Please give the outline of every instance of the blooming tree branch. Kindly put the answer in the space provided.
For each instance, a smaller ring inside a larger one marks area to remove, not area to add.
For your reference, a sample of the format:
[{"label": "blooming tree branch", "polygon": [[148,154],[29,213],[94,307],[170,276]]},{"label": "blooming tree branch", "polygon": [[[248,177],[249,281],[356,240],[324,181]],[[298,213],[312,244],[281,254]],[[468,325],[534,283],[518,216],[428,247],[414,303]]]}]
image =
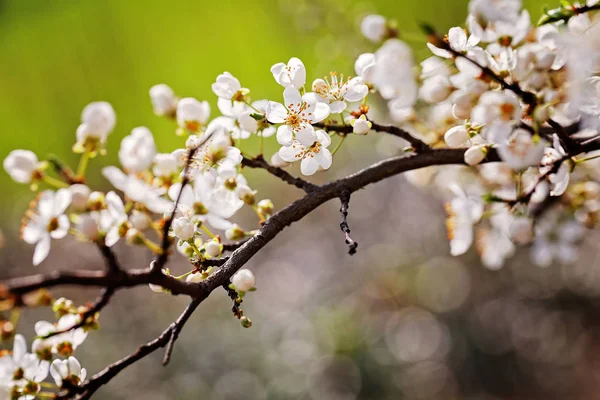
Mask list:
[{"label": "blooming tree branch", "polygon": [[[568,26],[549,25],[552,35],[532,27],[527,12],[521,10],[519,1],[471,0],[466,28],[454,27],[443,37],[429,28],[429,46],[434,56],[422,61],[420,77],[415,77],[412,50],[398,38],[398,30],[382,16],[368,16],[360,26],[366,38],[382,45],[373,53],[361,54],[356,61],[354,79],[333,73],[306,86],[307,69],[297,57],[271,66],[274,81],[283,88],[282,100],[251,100],[250,92],[228,71],[218,76],[212,86],[221,115],[211,120],[209,102],[179,97],[165,83],[150,88],[150,97],[156,115],[172,120],[186,145],[169,153],[158,153],[151,130],[137,126],[122,140],[119,152],[120,167],[106,166],[101,172],[117,191],[92,191],[84,179],[91,160],[105,154],[105,144],[117,121],[111,104],[95,101],[84,108],[72,150],[82,158],[74,170],[54,156],[42,161],[32,151],[15,150],[4,160],[4,168],[17,183],[27,184],[38,193],[25,214],[21,234],[24,241],[35,246],[33,264],[43,263],[50,251],[51,243],[69,235],[97,246],[105,261],[104,270],[67,270],[10,279],[0,284],[0,300],[15,307],[53,304],[57,322],[38,321],[27,370],[14,369],[23,350],[4,355],[8,370],[0,370],[3,387],[9,387],[11,399],[46,397],[87,399],[124,369],[158,349],[165,348],[163,364],[168,364],[181,330],[200,305],[216,289],[223,288],[232,302],[232,313],[246,329],[253,324],[240,305],[256,287],[256,277],[244,266],[282,231],[330,200],[340,200],[341,228],[351,256],[358,250],[348,223],[350,198],[356,191],[404,172],[410,183],[433,186],[446,203],[450,253],[456,257],[470,250],[476,237],[482,263],[493,270],[501,267],[520,245],[531,245],[533,262],[539,265],[569,260],[555,249],[572,248],[582,237],[584,227],[593,227],[600,218],[600,184],[594,171],[600,144],[600,81],[595,64],[583,64],[557,36],[593,45],[599,36],[593,3],[570,11]],[[73,354],[91,331],[98,329],[97,318],[119,289],[148,285],[152,293],[188,296],[190,303],[180,316],[156,338],[89,378]],[[298,162],[301,174],[307,177],[329,169],[348,135],[366,135],[378,131],[377,140],[401,139],[411,147],[345,177],[320,185],[284,169]],[[244,175],[244,168],[263,169],[285,183],[303,190],[302,196],[287,206],[277,208],[269,198],[259,198]],[[121,240],[154,253],[154,260],[145,268],[134,269],[121,265],[111,247]],[[66,298],[53,299],[47,290],[61,286],[102,287],[101,295],[89,306],[78,307]],[[389,126],[374,121],[369,100],[375,96],[386,102]],[[235,214],[245,206],[257,216],[255,229],[235,224]],[[254,135],[260,142],[259,155],[242,154],[238,144]],[[185,273],[176,276],[167,263],[176,252],[187,260]],[[267,162],[263,155],[263,141],[273,137],[281,147]],[[50,373],[56,384],[52,392],[43,392],[41,383]],[[23,337],[17,334],[14,346],[25,347]],[[552,244],[557,237],[567,243]]]}]

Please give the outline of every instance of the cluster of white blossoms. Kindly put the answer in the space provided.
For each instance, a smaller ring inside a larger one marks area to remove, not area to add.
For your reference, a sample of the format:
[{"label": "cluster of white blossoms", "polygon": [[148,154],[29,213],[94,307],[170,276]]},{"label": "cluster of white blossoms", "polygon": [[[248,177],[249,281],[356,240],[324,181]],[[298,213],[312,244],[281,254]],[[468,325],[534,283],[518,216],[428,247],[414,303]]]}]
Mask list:
[{"label": "cluster of white blossoms", "polygon": [[2,328],[3,339],[14,335],[12,352],[3,351],[0,357],[0,398],[8,400],[29,400],[37,398],[46,398],[54,396],[55,391],[71,388],[78,386],[86,380],[86,370],[73,355],[78,346],[86,339],[88,330],[95,328],[95,319],[86,322],[76,329],[68,330],[80,321],[82,309],[75,307],[71,301],[63,298],[54,301],[53,308],[58,320],[55,324],[45,321],[38,321],[35,325],[35,331],[38,338],[34,340],[29,353],[25,338],[21,334],[14,334],[14,325],[10,322],[5,322]]},{"label": "cluster of white blossoms", "polygon": [[[29,150],[13,150],[4,161],[4,168],[16,183],[27,184],[38,194],[23,218],[22,240],[35,246],[32,263],[39,265],[48,257],[52,242],[69,236],[109,248],[122,240],[130,246],[144,246],[159,255],[163,250],[162,242],[173,240],[179,252],[189,260],[189,270],[174,278],[196,283],[208,278],[223,255],[226,244],[252,237],[257,230],[241,228],[235,221],[237,212],[246,206],[256,214],[259,227],[275,213],[271,199],[259,199],[243,174],[244,160],[272,168],[284,168],[299,161],[301,174],[309,176],[332,167],[332,158],[347,134],[366,135],[375,128],[392,133],[389,126],[376,125],[369,118],[370,98],[386,101],[389,118],[423,144],[426,151],[444,147],[464,152],[464,165],[441,165],[408,172],[409,182],[436,187],[447,199],[449,245],[452,256],[466,253],[475,242],[483,264],[492,269],[500,268],[519,246],[530,245],[532,261],[541,266],[577,260],[577,245],[587,228],[594,228],[600,220],[600,177],[596,155],[585,147],[600,137],[600,14],[597,0],[582,4],[565,4],[545,15],[539,28],[533,25],[520,0],[471,0],[465,26],[452,28],[442,37],[429,28],[429,48],[433,55],[422,62],[417,75],[412,49],[400,39],[394,23],[379,15],[366,16],[360,27],[365,37],[380,46],[372,53],[361,54],[354,63],[354,78],[333,72],[307,86],[307,70],[297,57],[270,67],[274,79],[283,89],[283,102],[265,99],[252,101],[249,92],[234,75],[224,71],[212,85],[220,114],[212,119],[209,102],[177,95],[166,83],[150,88],[150,98],[155,114],[173,121],[175,134],[183,139],[179,147],[160,153],[151,130],[136,126],[122,140],[118,154],[121,165],[102,168],[102,174],[116,190],[105,192],[86,186],[86,171],[90,160],[106,153],[105,145],[116,124],[116,113],[108,102],[94,102],[84,107],[73,150],[82,157],[75,171],[56,158],[42,159]],[[73,330],[82,314],[63,298],[55,304],[60,318],[57,323],[38,322],[32,352],[27,354],[22,336],[16,336],[13,352],[0,358],[1,398],[34,399],[49,371],[58,387],[78,384],[86,374],[71,353],[82,343],[95,319]],[[229,289],[241,297],[255,289],[255,277],[249,270],[240,270],[232,279]],[[260,153],[255,157],[242,153],[238,144],[254,135],[260,142]],[[266,164],[262,154],[263,141],[272,136],[281,147]],[[236,311],[244,327],[252,322]],[[164,288],[152,286],[153,291],[164,292]],[[335,150],[327,149],[335,139]],[[413,146],[411,152],[423,151]]]},{"label": "cluster of white blossoms", "polygon": [[[585,228],[595,227],[600,213],[600,187],[594,153],[583,152],[582,145],[596,141],[600,126],[600,15],[593,13],[600,8],[597,1],[565,5],[545,15],[539,28],[531,24],[529,13],[521,8],[521,0],[472,0],[469,5],[469,14],[464,27],[453,27],[443,38],[431,30],[429,48],[434,55],[421,63],[418,92],[414,92],[414,73],[404,66],[411,53],[406,49],[401,62],[399,39],[385,37],[388,21],[371,16],[368,23],[363,23],[363,34],[371,40],[385,40],[377,52],[360,56],[355,66],[365,79],[364,60],[391,59],[390,48],[396,49],[397,62],[380,68],[391,75],[404,69],[404,76],[385,76],[384,82],[398,82],[400,97],[386,96],[389,88],[379,90],[387,100],[391,117],[412,133],[433,147],[466,148],[463,161],[471,167],[432,167],[407,173],[409,180],[421,186],[432,185],[438,188],[448,200],[448,233],[452,255],[462,255],[475,243],[484,265],[492,269],[500,268],[515,252],[517,245],[530,245],[532,262],[546,267],[554,261],[568,263],[577,260],[576,243],[582,239]],[[492,150],[502,161],[480,165]],[[367,81],[377,84],[381,76],[371,78],[369,69]]]}]

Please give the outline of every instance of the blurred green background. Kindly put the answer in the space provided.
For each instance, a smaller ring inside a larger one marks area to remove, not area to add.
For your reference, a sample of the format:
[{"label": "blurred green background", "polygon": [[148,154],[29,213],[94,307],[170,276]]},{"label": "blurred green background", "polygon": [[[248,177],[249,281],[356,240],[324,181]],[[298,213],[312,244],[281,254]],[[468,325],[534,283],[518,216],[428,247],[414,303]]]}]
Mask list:
[{"label": "blurred green background", "polygon": [[[170,151],[181,144],[170,122],[154,116],[148,98],[148,89],[155,83],[168,83],[180,95],[210,100],[216,116],[216,102],[210,86],[218,74],[226,70],[237,76],[246,87],[250,88],[254,99],[280,97],[281,88],[272,80],[269,69],[272,64],[297,56],[304,61],[308,69],[308,80],[325,75],[331,70],[352,74],[355,55],[376,49],[359,34],[359,21],[366,14],[376,12],[397,20],[404,37],[416,50],[417,58],[428,56],[417,27],[418,21],[429,21],[444,30],[465,20],[467,0],[378,1],[328,0],[307,1],[265,0],[254,2],[226,0],[219,1],[95,0],[70,1],[24,0],[0,1],[0,52],[4,60],[0,65],[0,110],[1,124],[0,158],[4,159],[10,150],[17,148],[31,149],[42,158],[53,152],[75,166],[76,158],[70,151],[82,108],[91,101],[104,100],[112,103],[117,113],[117,125],[108,142],[108,157],[94,161],[90,170],[91,184],[104,184],[97,167],[116,162],[120,140],[134,127],[144,125],[153,130],[160,151]],[[0,212],[5,230],[14,225],[29,198],[27,187],[15,185],[3,171],[0,175],[0,184],[3,189]],[[526,2],[535,18],[542,3],[536,0]]]}]

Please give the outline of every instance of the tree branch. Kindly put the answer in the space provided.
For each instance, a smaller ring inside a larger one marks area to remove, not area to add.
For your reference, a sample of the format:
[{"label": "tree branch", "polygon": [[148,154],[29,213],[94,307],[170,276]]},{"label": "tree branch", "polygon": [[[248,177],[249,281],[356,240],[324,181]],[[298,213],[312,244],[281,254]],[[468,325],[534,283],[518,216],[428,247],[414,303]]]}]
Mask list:
[{"label": "tree branch", "polygon": [[[422,152],[430,150],[430,146],[421,140],[415,137],[407,131],[401,128],[395,126],[383,125],[370,121],[372,125],[371,129],[378,132],[384,132],[401,138],[410,143],[410,144],[416,152]],[[353,127],[349,125],[341,125],[321,123],[318,123],[313,126],[329,131],[345,134],[349,134],[353,132]]]},{"label": "tree branch", "polygon": [[85,312],[80,315],[80,321],[72,326],[65,329],[52,332],[43,337],[45,339],[68,332],[82,327],[89,323],[88,319],[94,319],[95,314],[101,311],[109,302],[116,289],[111,287],[108,287],[103,290],[101,294],[96,300],[92,306],[88,308]]},{"label": "tree branch", "polygon": [[303,190],[308,193],[314,190],[317,186],[300,178],[293,176],[281,168],[276,167],[271,165],[265,161],[262,155],[256,157],[251,159],[246,157],[243,158],[242,163],[243,167],[264,169],[272,175],[291,185]]},{"label": "tree branch", "polygon": [[177,320],[174,322],[155,339],[139,347],[135,352],[124,358],[108,366],[103,370],[94,376],[88,381],[82,385],[64,393],[58,395],[56,399],[69,399],[74,393],[79,393],[76,400],[87,400],[102,386],[106,384],[120,372],[129,366],[160,348],[167,346],[167,351],[164,362],[168,362],[173,345],[183,327],[198,306],[204,298],[196,298],[186,308]]},{"label": "tree branch", "polygon": [[[159,285],[169,290],[173,294],[185,294],[191,297],[192,301],[181,316],[156,339],[142,346],[134,353],[110,365],[81,386],[61,394],[58,398],[66,399],[77,393],[80,400],[89,399],[99,387],[105,384],[125,368],[159,348],[168,346],[163,362],[168,362],[173,344],[183,326],[197,307],[212,291],[221,286],[229,284],[230,278],[262,248],[273,239],[287,226],[303,218],[322,204],[334,198],[344,199],[353,193],[369,185],[407,171],[435,165],[464,164],[464,149],[432,149],[426,152],[407,156],[398,156],[374,164],[346,177],[315,188],[304,196],[279,211],[266,221],[255,236],[231,247],[237,247],[221,267],[201,283],[187,283],[161,273],[156,274],[152,267],[140,270],[93,271],[55,272],[14,279],[5,282],[0,288],[1,296],[20,295],[37,289],[65,285],[98,286],[114,290],[120,288],[151,284]],[[492,149],[488,152],[486,162],[500,161],[496,151]]]}]

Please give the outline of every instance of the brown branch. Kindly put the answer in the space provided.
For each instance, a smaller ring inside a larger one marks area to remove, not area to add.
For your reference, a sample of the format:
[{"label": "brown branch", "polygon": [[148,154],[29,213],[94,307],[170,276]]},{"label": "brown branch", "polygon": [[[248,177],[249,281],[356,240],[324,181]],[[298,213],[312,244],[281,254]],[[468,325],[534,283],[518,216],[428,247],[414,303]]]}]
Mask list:
[{"label": "brown branch", "polygon": [[[421,140],[415,137],[407,131],[401,128],[395,126],[383,125],[370,121],[372,125],[371,129],[378,132],[384,132],[401,138],[407,141],[413,148],[417,152],[422,152],[430,150],[430,146]],[[322,123],[318,123],[313,126],[329,131],[331,131],[343,134],[349,134],[353,132],[353,127],[349,125],[342,125]]]},{"label": "brown branch", "polygon": [[98,247],[104,258],[105,259],[106,269],[111,272],[117,272],[121,269],[118,261],[114,253],[111,248],[107,246],[103,243],[98,243]]},{"label": "brown branch", "polygon": [[95,314],[101,311],[109,302],[115,292],[115,288],[109,287],[103,289],[101,294],[96,300],[93,305],[80,315],[80,321],[72,326],[65,329],[52,332],[42,338],[45,339],[71,331],[82,327],[93,321],[88,321],[90,318],[95,319]]},{"label": "brown branch", "polygon": [[[301,219],[325,202],[335,198],[343,198],[369,185],[407,171],[435,165],[464,164],[464,149],[434,149],[418,154],[394,157],[377,163],[346,177],[321,186],[315,186],[315,189],[278,212],[265,222],[257,234],[244,242],[227,258],[225,263],[204,281],[198,284],[183,282],[169,276],[155,273],[152,267],[140,270],[94,271],[55,272],[14,279],[4,283],[0,290],[0,294],[23,294],[37,289],[62,285],[97,286],[115,289],[150,284],[160,285],[175,294],[185,294],[191,297],[192,301],[184,313],[166,330],[154,340],[142,346],[134,353],[112,364],[82,385],[62,393],[58,398],[66,399],[78,394],[77,399],[89,399],[99,387],[105,384],[125,368],[159,348],[164,347],[175,341],[183,325],[202,301],[214,290],[220,286],[228,285],[230,278],[263,247],[274,238],[287,226]],[[492,148],[488,153],[486,162],[499,161],[496,151]],[[165,359],[168,363],[169,356],[165,354]]]},{"label": "brown branch", "polygon": [[175,323],[171,325],[171,331],[168,343],[167,344],[164,357],[162,362],[165,366],[169,363],[174,346],[175,342],[177,339],[183,327],[187,321],[191,316],[202,301],[203,299],[198,299],[193,300],[186,308],[182,314],[179,318]]},{"label": "brown branch", "polygon": [[252,168],[264,169],[272,175],[291,185],[303,190],[308,193],[314,190],[317,186],[300,178],[293,176],[281,168],[276,167],[271,165],[265,161],[262,155],[260,155],[252,159],[244,157],[242,161],[242,166]]},{"label": "brown branch", "polygon": [[49,288],[59,286],[76,286],[112,288],[117,289],[151,284],[158,285],[170,291],[174,295],[183,294],[191,296],[198,296],[202,291],[195,285],[191,285],[164,274],[153,274],[150,268],[145,269],[114,272],[78,270],[74,271],[56,271],[46,274],[40,274],[10,279],[0,284],[0,298],[7,298],[11,296],[19,296],[43,288]]},{"label": "brown branch", "polygon": [[223,244],[223,251],[234,251],[243,245],[249,239],[245,239],[237,242],[231,243],[227,243]]},{"label": "brown branch", "polygon": [[174,322],[155,339],[139,347],[135,352],[124,358],[108,366],[103,370],[95,375],[88,381],[81,385],[58,395],[55,399],[67,399],[71,398],[73,394],[78,393],[77,400],[87,400],[102,386],[109,382],[113,378],[121,371],[129,366],[160,348],[167,346],[167,351],[164,362],[168,362],[173,345],[183,327],[198,306],[204,298],[202,297],[193,300],[186,308],[176,321]]}]

